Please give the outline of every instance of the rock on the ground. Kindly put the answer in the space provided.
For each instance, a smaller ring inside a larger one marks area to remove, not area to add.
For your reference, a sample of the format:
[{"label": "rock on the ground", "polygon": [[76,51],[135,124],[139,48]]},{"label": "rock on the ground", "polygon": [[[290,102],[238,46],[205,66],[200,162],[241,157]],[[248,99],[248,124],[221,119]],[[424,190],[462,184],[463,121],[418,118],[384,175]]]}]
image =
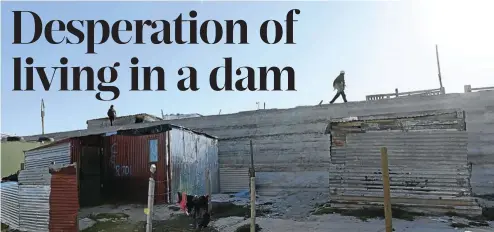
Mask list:
[{"label": "rock on the ground", "polygon": [[93,226],[95,223],[96,225],[96,221],[93,220],[89,218],[83,218],[79,220],[79,231],[86,229]]}]

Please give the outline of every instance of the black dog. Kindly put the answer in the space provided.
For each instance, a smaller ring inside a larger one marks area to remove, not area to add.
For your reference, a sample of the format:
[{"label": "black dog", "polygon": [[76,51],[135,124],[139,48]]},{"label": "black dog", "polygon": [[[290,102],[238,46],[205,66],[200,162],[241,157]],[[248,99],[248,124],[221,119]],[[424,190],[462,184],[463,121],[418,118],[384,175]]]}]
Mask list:
[{"label": "black dog", "polygon": [[[185,196],[185,200],[181,193],[177,193],[178,197],[178,204],[181,205],[182,210],[184,210],[187,215],[191,215],[194,220],[194,228],[206,228],[210,221],[210,215],[208,211],[208,207],[209,195],[204,195],[200,196],[183,194]],[[200,220],[198,221],[198,215]]]}]

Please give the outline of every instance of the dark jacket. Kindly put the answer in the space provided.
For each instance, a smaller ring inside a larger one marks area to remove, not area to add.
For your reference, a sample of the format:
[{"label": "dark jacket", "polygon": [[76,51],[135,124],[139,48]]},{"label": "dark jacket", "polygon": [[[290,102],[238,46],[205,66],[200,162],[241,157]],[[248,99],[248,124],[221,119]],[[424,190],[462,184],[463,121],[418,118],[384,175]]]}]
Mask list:
[{"label": "dark jacket", "polygon": [[339,74],[341,75],[338,75],[336,79],[335,79],[333,83],[333,87],[339,91],[343,91],[344,90],[346,86],[344,76],[344,74]]},{"label": "dark jacket", "polygon": [[108,117],[113,118],[117,117],[116,116],[116,111],[114,109],[110,108],[107,113]]}]

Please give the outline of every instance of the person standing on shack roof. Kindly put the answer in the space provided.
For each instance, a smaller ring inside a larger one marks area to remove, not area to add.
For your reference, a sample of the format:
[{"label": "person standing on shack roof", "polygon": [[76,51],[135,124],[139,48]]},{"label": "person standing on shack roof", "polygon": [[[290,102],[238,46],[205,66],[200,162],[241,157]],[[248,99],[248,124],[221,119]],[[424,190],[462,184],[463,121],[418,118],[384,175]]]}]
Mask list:
[{"label": "person standing on shack roof", "polygon": [[344,74],[345,76],[345,71],[342,70],[335,80],[334,79],[333,85],[334,89],[338,91],[337,92],[335,96],[330,102],[330,104],[333,104],[336,99],[341,95],[345,103],[347,102],[346,95],[344,92],[346,86],[345,83]]},{"label": "person standing on shack roof", "polygon": [[113,105],[111,105],[107,113],[108,117],[109,117],[111,126],[113,126],[113,121],[115,120],[116,116],[116,112]]}]

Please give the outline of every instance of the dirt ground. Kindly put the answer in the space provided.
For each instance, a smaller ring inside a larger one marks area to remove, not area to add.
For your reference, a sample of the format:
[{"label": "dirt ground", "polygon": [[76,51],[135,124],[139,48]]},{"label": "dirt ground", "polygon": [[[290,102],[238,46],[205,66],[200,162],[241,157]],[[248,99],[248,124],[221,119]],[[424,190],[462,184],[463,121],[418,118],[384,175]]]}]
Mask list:
[{"label": "dirt ground", "polygon": [[[372,214],[366,215],[320,210],[323,204],[319,202],[318,197],[309,196],[312,201],[305,200],[299,196],[291,196],[280,198],[258,198],[257,205],[258,205],[256,222],[259,226],[261,232],[297,232],[301,231],[322,232],[342,231],[367,232],[375,232],[384,231],[384,221],[381,216]],[[120,206],[106,205],[97,207],[80,209],[80,229],[85,232],[100,232],[109,231],[132,232],[144,232],[146,216],[144,212],[145,205],[124,205]],[[393,219],[393,227],[396,232],[459,232],[494,232],[494,223],[486,221],[474,221],[453,216],[431,217],[403,213]],[[206,232],[244,232],[238,228],[250,223],[249,215],[250,211],[248,206],[249,200],[242,198],[233,198],[227,195],[213,195],[212,221],[209,228],[201,231]],[[186,232],[193,231],[190,218],[185,216],[176,205],[157,205],[154,210],[153,231],[166,232]],[[303,206],[294,199],[299,199],[307,204]],[[292,197],[291,202],[287,201],[286,197]]]}]

